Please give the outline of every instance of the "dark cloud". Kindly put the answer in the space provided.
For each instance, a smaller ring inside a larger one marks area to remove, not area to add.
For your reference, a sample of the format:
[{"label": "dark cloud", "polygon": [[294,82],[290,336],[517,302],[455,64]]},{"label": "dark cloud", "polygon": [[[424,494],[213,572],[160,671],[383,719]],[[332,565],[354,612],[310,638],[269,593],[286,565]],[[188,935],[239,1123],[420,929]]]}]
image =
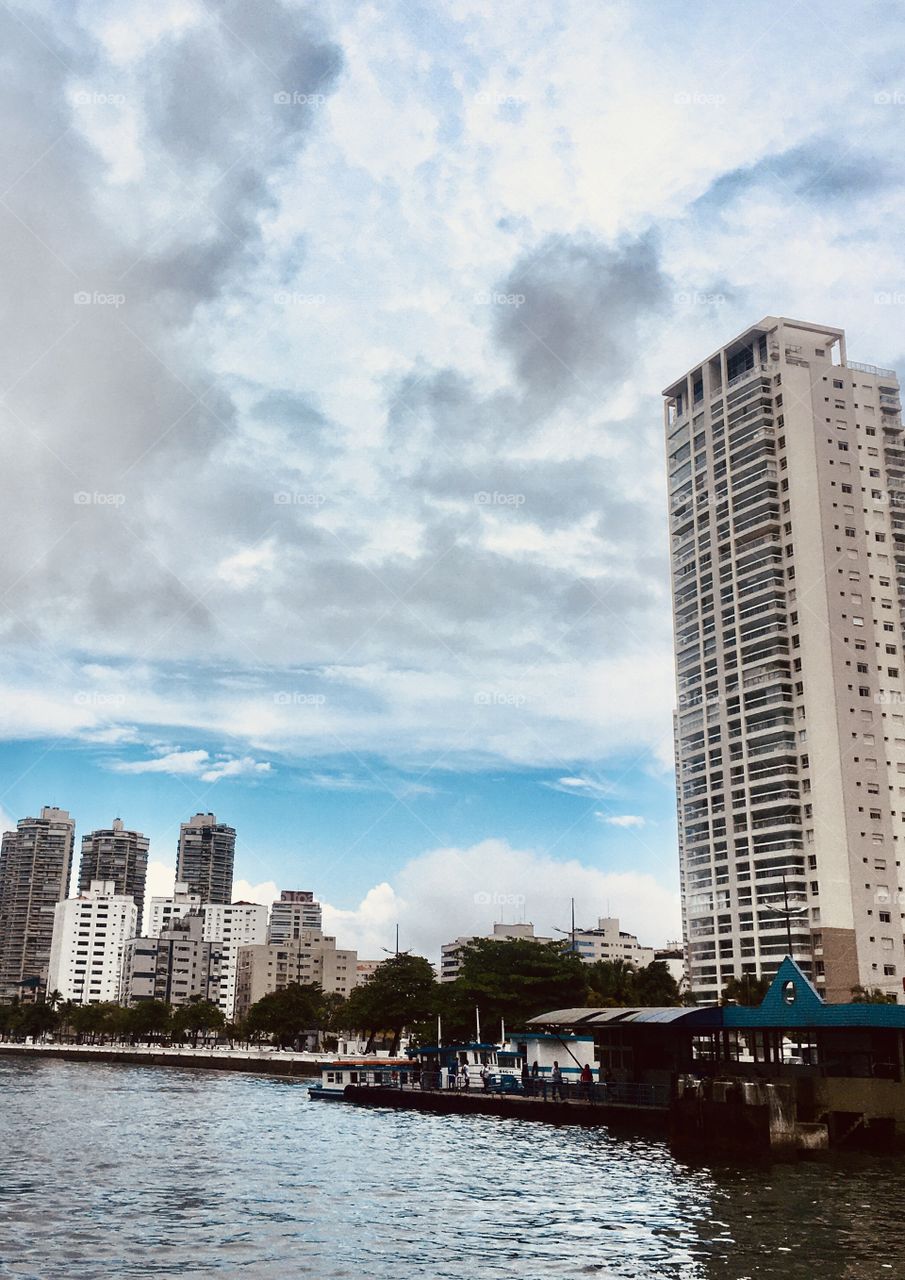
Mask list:
[{"label": "dark cloud", "polygon": [[546,401],[589,392],[590,387],[624,378],[635,361],[639,340],[652,313],[665,309],[669,295],[668,280],[661,270],[654,240],[650,236],[612,247],[590,238],[555,237],[518,262],[497,290],[501,298],[495,310],[497,340],[511,358],[518,376],[527,393]]},{"label": "dark cloud", "polygon": [[736,169],[721,175],[695,203],[696,209],[720,209],[747,192],[762,187],[774,187],[782,194],[817,203],[838,200],[855,200],[875,194],[901,181],[901,160],[890,165],[889,159],[871,153],[867,148],[856,150],[841,148],[836,138],[814,139],[805,144],[764,158],[753,165]]}]

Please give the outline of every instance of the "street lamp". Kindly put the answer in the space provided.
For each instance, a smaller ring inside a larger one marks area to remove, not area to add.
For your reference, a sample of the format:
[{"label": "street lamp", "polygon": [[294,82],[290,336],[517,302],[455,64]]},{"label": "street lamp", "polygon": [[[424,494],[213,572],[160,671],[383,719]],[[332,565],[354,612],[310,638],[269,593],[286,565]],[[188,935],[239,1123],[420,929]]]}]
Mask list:
[{"label": "street lamp", "polygon": [[786,876],[782,874],[782,879],[784,907],[782,909],[766,903],[758,903],[758,907],[784,917],[786,926],[788,954],[791,959],[793,951],[792,946],[791,921],[794,915],[800,920],[803,915],[806,920],[806,905],[797,909],[790,909]]},{"label": "street lamp", "polygon": [[575,940],[576,927],[575,922],[575,900],[573,896],[571,899],[571,930],[565,930],[554,926],[554,931],[558,932],[571,937],[571,942],[569,950],[572,952],[576,951]]}]

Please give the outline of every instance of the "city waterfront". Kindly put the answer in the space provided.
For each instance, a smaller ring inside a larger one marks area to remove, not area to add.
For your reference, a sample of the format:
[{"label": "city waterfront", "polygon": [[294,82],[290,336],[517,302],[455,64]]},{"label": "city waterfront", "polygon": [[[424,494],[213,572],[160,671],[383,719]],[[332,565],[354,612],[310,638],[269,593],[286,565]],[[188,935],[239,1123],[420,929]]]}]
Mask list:
[{"label": "city waterfront", "polygon": [[683,1163],[659,1140],[477,1117],[427,1115],[312,1104],[300,1082],[210,1072],[31,1060],[0,1060],[0,1276],[39,1280],[91,1280],[95,1277],[247,1276],[267,1280],[289,1274],[393,1280],[518,1276],[525,1280],[598,1275],[628,1280],[700,1280],[752,1277],[858,1280],[905,1273],[905,1246],[899,1238],[905,1167],[899,1158],[837,1157],[788,1164],[721,1166]]}]

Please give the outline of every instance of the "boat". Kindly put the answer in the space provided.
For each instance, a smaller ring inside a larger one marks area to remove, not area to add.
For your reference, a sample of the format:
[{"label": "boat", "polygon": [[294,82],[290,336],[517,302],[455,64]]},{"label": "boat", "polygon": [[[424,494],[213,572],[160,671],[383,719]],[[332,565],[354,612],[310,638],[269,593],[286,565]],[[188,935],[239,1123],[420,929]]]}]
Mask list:
[{"label": "boat", "polygon": [[413,1083],[417,1073],[417,1064],[408,1058],[379,1058],[372,1056],[359,1058],[335,1059],[321,1064],[321,1078],[319,1082],[308,1086],[309,1097],[314,1100],[343,1101],[348,1095],[348,1091],[374,1087],[399,1088]]},{"label": "boat", "polygon": [[485,1087],[497,1092],[521,1092],[521,1057],[517,1050],[482,1041],[472,1041],[441,1045],[428,1045],[409,1051],[420,1059],[424,1087],[439,1089],[464,1088],[481,1092]]}]

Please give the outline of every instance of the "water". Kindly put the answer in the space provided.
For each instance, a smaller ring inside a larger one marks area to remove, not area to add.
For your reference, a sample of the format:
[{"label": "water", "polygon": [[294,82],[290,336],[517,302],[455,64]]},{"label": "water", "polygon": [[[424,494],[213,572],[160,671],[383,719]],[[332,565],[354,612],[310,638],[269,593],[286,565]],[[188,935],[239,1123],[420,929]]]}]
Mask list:
[{"label": "water", "polygon": [[502,1280],[578,1280],[761,1280],[867,1280],[905,1276],[902,1210],[905,1205],[905,1158],[833,1158],[797,1164],[731,1168],[685,1164],[662,1141],[516,1121],[375,1111],[334,1103],[310,1103],[303,1083],[227,1073],[0,1059],[0,1276],[37,1280],[204,1277],[228,1280],[314,1277],[318,1280]]}]

